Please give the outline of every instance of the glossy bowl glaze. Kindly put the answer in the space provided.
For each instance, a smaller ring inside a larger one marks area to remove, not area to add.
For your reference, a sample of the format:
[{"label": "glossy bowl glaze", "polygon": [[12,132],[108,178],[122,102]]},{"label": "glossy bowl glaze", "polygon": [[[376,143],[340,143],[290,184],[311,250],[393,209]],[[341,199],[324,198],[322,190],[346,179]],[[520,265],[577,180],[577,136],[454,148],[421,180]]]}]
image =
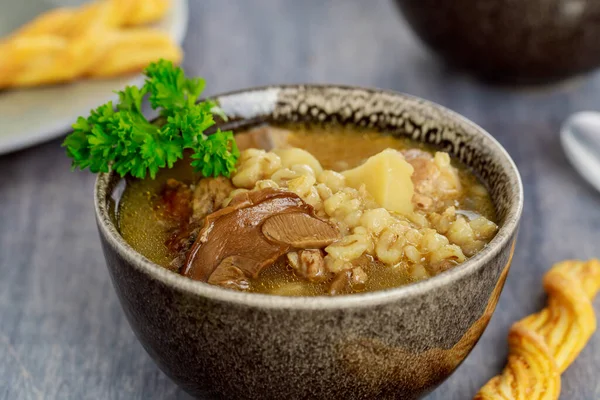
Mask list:
[{"label": "glossy bowl glaze", "polygon": [[247,399],[352,399],[356,398],[401,399],[417,398],[432,390],[451,374],[468,354],[484,330],[494,310],[508,272],[523,202],[522,185],[516,167],[503,148],[485,131],[457,114],[429,102],[397,93],[366,89],[330,86],[283,86],[253,89],[216,96],[222,107],[231,118],[229,125],[239,129],[266,122],[306,121],[367,126],[390,134],[430,143],[454,155],[470,166],[488,185],[498,213],[500,230],[488,246],[462,265],[422,282],[384,291],[333,297],[286,297],[231,291],[188,279],[154,264],[133,250],[121,237],[115,221],[124,182],[113,174],[100,174],[95,191],[95,207],[100,236],[111,278],[128,320],[141,343],[163,371],[188,392],[202,398]]},{"label": "glossy bowl glaze", "polygon": [[487,80],[502,83],[547,83],[588,71],[600,65],[600,0],[454,0],[450,1],[428,0],[395,0],[412,28],[421,39],[450,63],[466,69]]}]

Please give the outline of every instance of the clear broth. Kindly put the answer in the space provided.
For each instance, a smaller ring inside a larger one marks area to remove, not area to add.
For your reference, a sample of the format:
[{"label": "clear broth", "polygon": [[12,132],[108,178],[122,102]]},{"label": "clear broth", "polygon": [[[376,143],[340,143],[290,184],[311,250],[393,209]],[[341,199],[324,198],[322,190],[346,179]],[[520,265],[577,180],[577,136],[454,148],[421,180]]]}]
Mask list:
[{"label": "clear broth", "polygon": [[[167,180],[171,178],[190,184],[199,179],[186,160],[182,160],[173,169],[160,171],[155,179],[129,179],[119,207],[119,228],[124,239],[137,251],[154,262],[167,268],[175,255],[170,252],[165,243],[170,233],[154,208],[154,200]],[[367,158],[387,148],[402,150],[416,148],[432,152],[436,150],[406,138],[398,138],[373,131],[352,129],[337,127],[309,127],[302,125],[281,126],[294,132],[288,138],[289,145],[307,150],[319,160],[324,168],[340,171],[359,165]],[[312,283],[294,275],[283,262],[279,262],[265,269],[258,278],[251,281],[251,292],[289,295],[293,296],[326,295],[331,282]],[[474,211],[496,223],[495,211],[489,195],[475,175],[454,158],[451,163],[458,169],[461,183],[465,189],[464,196],[457,201],[457,208]],[[374,261],[365,270],[369,277],[365,287],[360,291],[373,291],[391,288],[414,282],[410,274],[401,267],[393,268]]]}]

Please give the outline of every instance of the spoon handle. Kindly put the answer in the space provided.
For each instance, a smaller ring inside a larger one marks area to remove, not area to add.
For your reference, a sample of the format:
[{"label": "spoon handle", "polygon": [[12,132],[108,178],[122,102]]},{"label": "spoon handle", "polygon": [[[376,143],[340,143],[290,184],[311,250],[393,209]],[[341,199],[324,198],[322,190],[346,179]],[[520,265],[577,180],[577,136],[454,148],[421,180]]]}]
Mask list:
[{"label": "spoon handle", "polygon": [[600,113],[592,112],[580,112],[569,117],[562,127],[561,134],[561,140],[563,148],[568,159],[578,172],[591,184],[600,192]]}]

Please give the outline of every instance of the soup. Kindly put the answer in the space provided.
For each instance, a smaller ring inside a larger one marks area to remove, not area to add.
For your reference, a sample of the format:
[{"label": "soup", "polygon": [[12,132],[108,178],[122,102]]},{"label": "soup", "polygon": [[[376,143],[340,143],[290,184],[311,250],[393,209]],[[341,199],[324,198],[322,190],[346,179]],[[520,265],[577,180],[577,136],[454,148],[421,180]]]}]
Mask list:
[{"label": "soup", "polygon": [[232,178],[205,178],[195,175],[186,159],[169,170],[160,171],[156,179],[129,180],[119,207],[119,228],[125,240],[136,250],[159,265],[194,279],[236,290],[290,296],[334,295],[386,289],[426,279],[460,264],[483,248],[496,234],[495,213],[487,190],[469,170],[443,152],[438,152],[421,144],[371,131],[343,128],[291,125],[278,127],[264,126],[235,135],[242,154]]}]

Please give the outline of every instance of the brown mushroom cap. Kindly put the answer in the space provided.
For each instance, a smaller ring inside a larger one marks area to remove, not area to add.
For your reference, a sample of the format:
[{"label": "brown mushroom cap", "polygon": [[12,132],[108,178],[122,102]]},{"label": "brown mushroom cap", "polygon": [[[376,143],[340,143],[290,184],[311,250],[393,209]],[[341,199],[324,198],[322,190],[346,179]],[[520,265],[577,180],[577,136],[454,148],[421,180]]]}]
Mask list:
[{"label": "brown mushroom cap", "polygon": [[339,238],[339,232],[336,227],[316,217],[313,207],[306,203],[296,193],[269,188],[258,191],[241,193],[235,197],[228,206],[211,214],[206,217],[204,226],[188,255],[182,274],[193,279],[229,287],[244,288],[243,277],[256,277],[262,269],[272,264],[281,256],[293,249],[320,248],[327,246]]},{"label": "brown mushroom cap", "polygon": [[263,222],[262,232],[267,239],[272,242],[290,246],[294,248],[303,249],[316,249],[323,248],[332,243],[332,238],[338,238],[339,232],[337,228],[325,221],[319,220],[313,215],[300,212],[287,212],[272,216]]}]

